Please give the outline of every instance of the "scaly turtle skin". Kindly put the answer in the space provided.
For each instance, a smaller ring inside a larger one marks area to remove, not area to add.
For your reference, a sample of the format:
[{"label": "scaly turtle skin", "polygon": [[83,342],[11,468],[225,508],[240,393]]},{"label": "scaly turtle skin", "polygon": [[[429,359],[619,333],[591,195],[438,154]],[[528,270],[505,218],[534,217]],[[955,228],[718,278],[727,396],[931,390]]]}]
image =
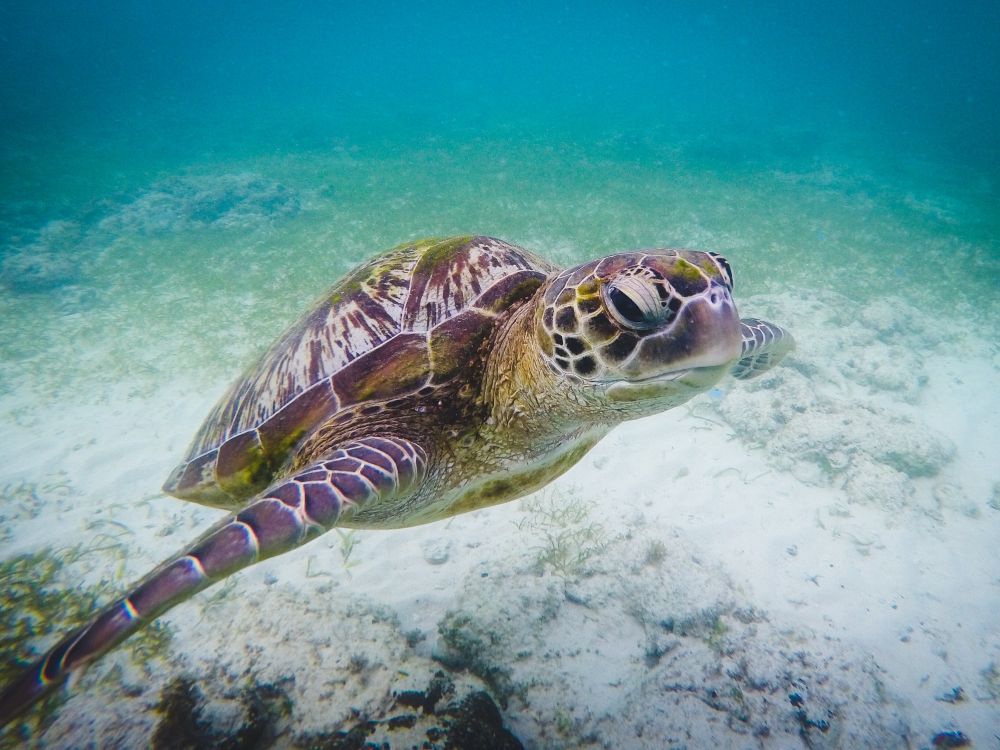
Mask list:
[{"label": "scaly turtle skin", "polygon": [[234,385],[205,421],[183,462],[163,486],[172,495],[232,511],[231,515],[151,573],[36,662],[0,694],[0,726],[164,611],[239,569],[306,543],[334,527],[395,528],[425,523],[517,498],[540,488],[571,467],[618,423],[671,408],[712,387],[727,371],[746,379],[774,366],[793,346],[792,338],[779,327],[757,319],[740,321],[731,295],[733,280],[727,261],[715,253],[663,249],[620,253],[561,271],[523,249],[485,236],[408,243],[373,259],[343,278]]}]

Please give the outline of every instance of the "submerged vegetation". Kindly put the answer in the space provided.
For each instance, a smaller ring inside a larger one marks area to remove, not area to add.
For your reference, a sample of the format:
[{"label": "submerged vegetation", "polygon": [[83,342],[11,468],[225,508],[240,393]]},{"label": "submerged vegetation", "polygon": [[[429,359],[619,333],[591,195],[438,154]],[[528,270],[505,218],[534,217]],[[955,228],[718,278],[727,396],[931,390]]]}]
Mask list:
[{"label": "submerged vegetation", "polygon": [[541,539],[541,543],[533,547],[536,557],[536,565],[541,570],[549,569],[556,575],[566,579],[578,576],[585,572],[588,561],[605,550],[610,540],[608,533],[602,525],[591,520],[590,513],[594,506],[593,502],[581,502],[571,496],[574,491],[551,489],[525,500],[522,506],[528,513],[517,525],[519,530],[528,532]]},{"label": "submerged vegetation", "polygon": [[[72,571],[72,562],[95,550],[79,545],[58,550],[46,548],[36,552],[18,555],[0,562],[0,686],[10,681],[65,633],[86,623],[100,607],[115,595],[117,589],[109,582],[91,586],[74,585],[67,571]],[[139,664],[165,653],[171,638],[170,628],[162,622],[154,622],[127,641],[123,648]],[[47,698],[25,718],[25,723],[44,724],[63,699],[58,691]]]}]

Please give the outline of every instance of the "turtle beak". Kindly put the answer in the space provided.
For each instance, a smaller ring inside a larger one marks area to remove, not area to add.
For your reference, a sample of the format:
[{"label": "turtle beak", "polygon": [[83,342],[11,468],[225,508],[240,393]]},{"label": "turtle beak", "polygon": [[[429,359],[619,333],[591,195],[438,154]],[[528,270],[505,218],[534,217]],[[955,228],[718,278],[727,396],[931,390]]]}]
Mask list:
[{"label": "turtle beak", "polygon": [[741,354],[742,344],[738,314],[728,290],[715,286],[709,293],[687,301],[674,322],[662,331],[644,337],[628,366],[634,378],[615,382],[608,388],[607,395],[612,401],[638,401],[670,399],[672,405],[676,405],[711,387],[723,377]]},{"label": "turtle beak", "polygon": [[687,318],[689,322],[684,334],[690,357],[675,363],[680,368],[687,369],[723,366],[727,367],[739,359],[742,349],[739,315],[728,291],[718,287],[708,295],[691,301],[685,308],[683,318]]},{"label": "turtle beak", "polygon": [[727,367],[739,359],[742,347],[739,318],[729,290],[714,286],[710,293],[689,300],[681,310],[677,320],[663,331],[645,337],[639,346],[634,362],[630,364],[639,372],[649,373],[653,377],[684,370],[721,367]]}]

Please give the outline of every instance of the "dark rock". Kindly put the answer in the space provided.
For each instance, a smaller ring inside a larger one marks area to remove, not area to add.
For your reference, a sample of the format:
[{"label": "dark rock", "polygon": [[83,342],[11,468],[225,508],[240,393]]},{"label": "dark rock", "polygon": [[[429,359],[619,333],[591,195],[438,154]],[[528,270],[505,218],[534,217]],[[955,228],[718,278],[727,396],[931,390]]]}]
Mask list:
[{"label": "dark rock", "polygon": [[935,734],[932,739],[932,743],[935,748],[956,748],[971,747],[972,743],[968,736],[964,735],[961,731],[953,730],[955,731],[946,731]]},{"label": "dark rock", "polygon": [[480,691],[471,694],[449,713],[454,717],[445,746],[446,750],[523,750],[523,746],[519,740],[503,726],[501,714],[496,705],[487,693]]},{"label": "dark rock", "polygon": [[290,704],[283,690],[270,685],[255,685],[238,696],[243,707],[245,720],[235,731],[217,729],[203,714],[204,697],[190,678],[177,678],[164,689],[157,708],[163,717],[157,725],[150,744],[156,750],[200,750],[204,748],[218,748],[222,750],[252,750],[269,747],[277,735],[277,719],[288,715]]}]

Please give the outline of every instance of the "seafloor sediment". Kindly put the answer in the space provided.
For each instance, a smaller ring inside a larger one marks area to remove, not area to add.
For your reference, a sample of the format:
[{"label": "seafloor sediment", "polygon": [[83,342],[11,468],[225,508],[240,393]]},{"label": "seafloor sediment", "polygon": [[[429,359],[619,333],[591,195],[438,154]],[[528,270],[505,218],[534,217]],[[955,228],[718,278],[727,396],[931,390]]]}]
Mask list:
[{"label": "seafloor sediment", "polygon": [[[1000,573],[994,548],[1000,525],[996,435],[1000,433],[997,301],[974,302],[957,281],[981,292],[997,269],[961,202],[907,190],[834,166],[756,176],[741,236],[720,208],[693,222],[679,209],[643,229],[625,193],[591,199],[590,237],[604,224],[601,242],[582,243],[560,199],[511,228],[507,236],[564,262],[635,244],[694,244],[727,252],[735,268],[740,309],[789,326],[799,347],[783,366],[755,382],[725,382],[687,407],[619,428],[553,487],[523,501],[409,531],[332,533],[302,550],[257,566],[168,613],[157,630],[101,660],[66,695],[1,736],[8,745],[29,734],[43,747],[144,746],[173,734],[203,745],[313,747],[411,747],[720,747],[913,748],[963,736],[987,747],[1000,723]],[[286,166],[282,180],[248,169],[166,177],[106,205],[9,233],[0,270],[0,306],[8,323],[0,374],[0,414],[7,443],[0,469],[4,663],[41,649],[101,600],[190,540],[219,514],[160,495],[157,488],[214,400],[243,367],[324,285],[366,253],[390,246],[415,205],[390,206],[391,226],[367,238],[364,224],[334,226],[352,209],[347,190]],[[904,234],[923,242],[923,261],[950,258],[933,289],[914,258],[865,249],[902,246]],[[412,234],[453,231],[455,208],[439,221],[415,220]],[[797,210],[811,245],[797,244],[787,213]],[[724,203],[722,188],[698,199]]]}]

